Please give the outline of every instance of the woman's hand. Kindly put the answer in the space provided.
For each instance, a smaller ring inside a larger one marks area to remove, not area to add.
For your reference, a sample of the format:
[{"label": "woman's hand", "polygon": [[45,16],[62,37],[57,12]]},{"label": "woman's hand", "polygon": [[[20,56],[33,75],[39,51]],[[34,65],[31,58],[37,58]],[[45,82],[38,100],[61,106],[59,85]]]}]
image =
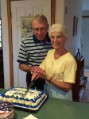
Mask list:
[{"label": "woman's hand", "polygon": [[35,73],[39,72],[40,68],[39,66],[31,66],[30,72],[32,73],[30,74]]},{"label": "woman's hand", "polygon": [[41,78],[45,77],[45,71],[39,67],[38,66],[34,66],[31,70],[32,77],[32,81],[35,80],[40,77]]}]

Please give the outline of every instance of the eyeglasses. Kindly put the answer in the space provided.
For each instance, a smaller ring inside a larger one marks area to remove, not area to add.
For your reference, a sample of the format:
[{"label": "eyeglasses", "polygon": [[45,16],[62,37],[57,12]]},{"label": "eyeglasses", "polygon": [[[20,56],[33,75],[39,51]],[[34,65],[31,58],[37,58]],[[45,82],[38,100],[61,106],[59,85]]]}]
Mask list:
[{"label": "eyeglasses", "polygon": [[47,30],[47,27],[42,27],[38,28],[33,28],[33,31],[37,32],[42,31],[43,31]]}]

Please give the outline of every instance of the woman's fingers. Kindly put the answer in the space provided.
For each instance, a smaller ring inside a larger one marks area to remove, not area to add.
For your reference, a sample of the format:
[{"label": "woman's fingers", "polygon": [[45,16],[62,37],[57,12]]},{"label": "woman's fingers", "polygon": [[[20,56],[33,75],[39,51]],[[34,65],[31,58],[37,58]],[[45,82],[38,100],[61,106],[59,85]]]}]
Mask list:
[{"label": "woman's fingers", "polygon": [[32,76],[31,81],[32,81],[36,79],[37,79],[37,75],[39,75],[37,73],[33,73]]}]

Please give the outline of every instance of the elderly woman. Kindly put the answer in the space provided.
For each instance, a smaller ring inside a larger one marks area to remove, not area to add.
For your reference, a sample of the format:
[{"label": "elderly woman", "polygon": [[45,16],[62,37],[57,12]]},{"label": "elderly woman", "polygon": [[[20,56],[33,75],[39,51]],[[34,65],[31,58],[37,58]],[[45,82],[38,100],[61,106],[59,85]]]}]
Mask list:
[{"label": "elderly woman", "polygon": [[77,66],[76,62],[74,58],[70,52],[65,49],[65,43],[67,40],[67,30],[65,26],[63,25],[58,24],[54,24],[50,27],[49,31],[49,35],[51,39],[51,42],[53,49],[48,51],[48,53],[46,57],[42,63],[41,63],[39,68],[38,69],[37,73],[34,78],[34,72],[33,75],[32,80],[36,79],[36,78],[40,77],[44,80],[46,81],[45,88],[45,89],[49,96],[62,99],[71,100],[72,100],[72,91],[71,91],[73,83],[75,83],[75,78]]}]

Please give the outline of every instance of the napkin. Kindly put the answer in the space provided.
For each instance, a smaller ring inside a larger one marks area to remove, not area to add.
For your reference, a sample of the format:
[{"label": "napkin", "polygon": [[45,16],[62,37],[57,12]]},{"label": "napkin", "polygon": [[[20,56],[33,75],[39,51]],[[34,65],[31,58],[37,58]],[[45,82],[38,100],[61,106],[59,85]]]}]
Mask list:
[{"label": "napkin", "polygon": [[36,117],[31,114],[30,115],[22,119],[39,119]]}]

